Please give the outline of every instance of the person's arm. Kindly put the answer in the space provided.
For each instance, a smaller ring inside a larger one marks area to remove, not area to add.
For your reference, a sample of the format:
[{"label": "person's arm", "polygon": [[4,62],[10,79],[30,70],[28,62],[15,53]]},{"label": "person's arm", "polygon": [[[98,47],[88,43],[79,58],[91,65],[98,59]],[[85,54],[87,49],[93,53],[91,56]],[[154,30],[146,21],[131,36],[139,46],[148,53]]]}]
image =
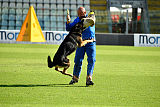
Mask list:
[{"label": "person's arm", "polygon": [[78,16],[72,23],[68,23],[68,25],[66,21],[66,30],[69,31],[70,31],[73,26],[77,23],[78,23]]}]

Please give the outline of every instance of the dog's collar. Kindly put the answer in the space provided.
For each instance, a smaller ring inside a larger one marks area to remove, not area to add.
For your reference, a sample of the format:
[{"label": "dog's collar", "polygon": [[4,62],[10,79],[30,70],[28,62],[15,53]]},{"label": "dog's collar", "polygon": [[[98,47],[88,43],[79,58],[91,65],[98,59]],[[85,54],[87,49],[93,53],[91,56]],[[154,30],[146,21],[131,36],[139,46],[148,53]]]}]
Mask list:
[{"label": "dog's collar", "polygon": [[81,36],[82,34],[83,33],[72,32],[73,34],[77,34]]}]

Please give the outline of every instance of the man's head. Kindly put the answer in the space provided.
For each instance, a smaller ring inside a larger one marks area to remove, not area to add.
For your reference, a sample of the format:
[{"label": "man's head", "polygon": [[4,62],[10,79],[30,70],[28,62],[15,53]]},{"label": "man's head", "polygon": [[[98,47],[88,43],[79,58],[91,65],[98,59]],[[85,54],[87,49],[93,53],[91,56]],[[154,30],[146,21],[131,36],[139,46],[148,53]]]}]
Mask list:
[{"label": "man's head", "polygon": [[78,16],[80,19],[85,18],[86,15],[86,11],[84,7],[79,7],[77,11]]}]

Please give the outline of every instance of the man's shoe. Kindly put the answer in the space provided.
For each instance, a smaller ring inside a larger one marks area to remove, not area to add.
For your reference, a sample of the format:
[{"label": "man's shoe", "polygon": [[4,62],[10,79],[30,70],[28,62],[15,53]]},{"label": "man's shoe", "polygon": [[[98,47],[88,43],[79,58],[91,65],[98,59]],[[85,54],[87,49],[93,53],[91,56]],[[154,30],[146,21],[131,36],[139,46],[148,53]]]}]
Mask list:
[{"label": "man's shoe", "polygon": [[94,85],[93,81],[87,81],[86,84],[86,86]]},{"label": "man's shoe", "polygon": [[74,79],[72,79],[69,84],[70,85],[77,83],[77,82],[79,82]]}]

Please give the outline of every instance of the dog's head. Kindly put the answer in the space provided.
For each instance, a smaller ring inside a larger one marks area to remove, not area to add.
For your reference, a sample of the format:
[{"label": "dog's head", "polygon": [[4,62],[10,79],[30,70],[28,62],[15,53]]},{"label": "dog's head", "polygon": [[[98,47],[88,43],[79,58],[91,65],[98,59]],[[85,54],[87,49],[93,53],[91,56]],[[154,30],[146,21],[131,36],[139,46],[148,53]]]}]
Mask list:
[{"label": "dog's head", "polygon": [[95,23],[95,13],[94,12],[90,12],[87,17],[82,19],[81,22],[83,22],[83,30],[84,30],[90,26],[93,26]]}]

